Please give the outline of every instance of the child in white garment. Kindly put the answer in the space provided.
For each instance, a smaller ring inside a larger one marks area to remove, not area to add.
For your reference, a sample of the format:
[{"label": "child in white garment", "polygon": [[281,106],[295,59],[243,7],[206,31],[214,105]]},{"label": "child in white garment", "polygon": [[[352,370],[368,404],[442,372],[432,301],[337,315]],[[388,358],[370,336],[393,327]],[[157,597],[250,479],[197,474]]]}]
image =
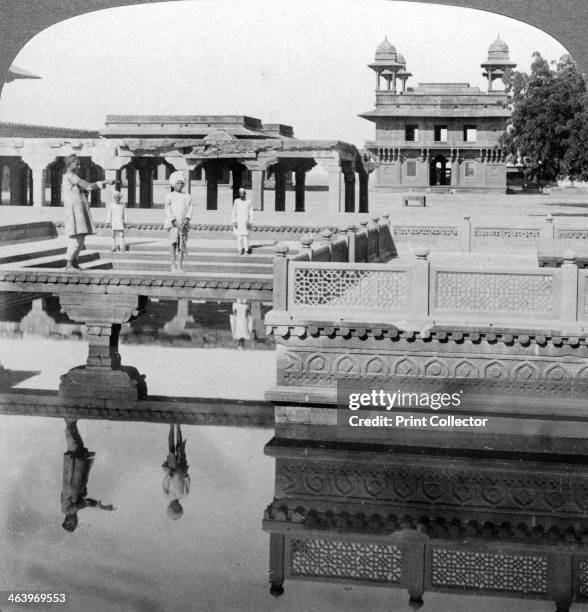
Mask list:
[{"label": "child in white garment", "polygon": [[[182,192],[187,180],[182,172],[173,172],[168,179],[172,189],[165,197],[164,205],[165,213],[165,218],[164,229],[168,230],[169,234],[170,256],[171,272],[183,272],[182,266],[184,255],[187,251],[187,240],[190,221],[192,214],[192,203],[190,194]],[[179,265],[176,265],[176,259],[179,254]]]},{"label": "child in white garment", "polygon": [[112,252],[118,251],[124,252],[126,248],[125,244],[124,235],[127,220],[126,209],[122,200],[122,194],[119,189],[118,184],[116,184],[115,189],[112,194],[112,200],[107,215],[107,222],[110,226],[112,232],[113,242]]},{"label": "child in white garment", "polygon": [[253,206],[251,201],[247,199],[245,189],[241,188],[239,191],[239,198],[235,199],[233,204],[231,220],[233,227],[233,231],[237,238],[237,248],[240,255],[251,254],[249,242],[249,233],[253,220]]}]

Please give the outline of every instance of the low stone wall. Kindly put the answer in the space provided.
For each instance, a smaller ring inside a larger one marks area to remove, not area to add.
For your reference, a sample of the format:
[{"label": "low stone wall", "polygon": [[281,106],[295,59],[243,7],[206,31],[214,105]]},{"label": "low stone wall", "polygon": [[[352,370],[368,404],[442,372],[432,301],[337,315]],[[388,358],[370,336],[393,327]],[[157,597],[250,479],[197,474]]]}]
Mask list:
[{"label": "low stone wall", "polygon": [[0,244],[2,245],[48,239],[53,238],[57,236],[57,231],[55,225],[49,221],[36,222],[21,224],[6,225],[0,226]]}]

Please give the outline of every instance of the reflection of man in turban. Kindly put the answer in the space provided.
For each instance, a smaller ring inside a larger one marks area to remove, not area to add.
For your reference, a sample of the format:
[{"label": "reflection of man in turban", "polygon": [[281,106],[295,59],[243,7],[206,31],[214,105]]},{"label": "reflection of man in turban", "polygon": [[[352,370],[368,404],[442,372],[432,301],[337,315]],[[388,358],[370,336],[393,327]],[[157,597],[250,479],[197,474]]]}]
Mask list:
[{"label": "reflection of man in turban", "polygon": [[91,467],[94,460],[95,453],[86,449],[77,428],[77,421],[72,419],[66,419],[66,431],[67,451],[64,455],[63,474],[63,487],[61,497],[61,504],[62,512],[66,515],[62,525],[65,530],[73,532],[78,524],[78,511],[87,507],[95,507],[105,510],[114,510],[113,505],[104,505],[99,501],[87,497],[87,484]]},{"label": "reflection of man in turban", "polygon": [[182,440],[182,432],[179,424],[176,425],[176,435],[174,440],[174,425],[170,423],[170,428],[168,436],[168,456],[162,467],[166,473],[162,484],[164,496],[169,502],[167,509],[168,516],[173,520],[177,520],[183,516],[183,508],[179,500],[188,496],[190,489],[190,477],[188,474],[188,466],[186,457],[185,448],[186,440]]}]

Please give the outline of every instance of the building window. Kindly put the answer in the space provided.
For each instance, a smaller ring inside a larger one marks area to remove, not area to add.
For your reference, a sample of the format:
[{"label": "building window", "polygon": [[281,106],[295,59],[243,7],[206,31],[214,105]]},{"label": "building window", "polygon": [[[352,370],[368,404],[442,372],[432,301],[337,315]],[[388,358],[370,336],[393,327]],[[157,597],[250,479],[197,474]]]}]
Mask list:
[{"label": "building window", "polygon": [[447,125],[434,125],[434,142],[447,142]]},{"label": "building window", "polygon": [[475,176],[475,162],[471,161],[466,161],[465,164],[465,168],[464,173],[466,178],[476,177]]},{"label": "building window", "polygon": [[405,127],[405,141],[410,142],[417,142],[419,137],[418,132],[418,125],[412,124],[407,124]]},{"label": "building window", "polygon": [[406,168],[406,176],[409,177],[415,177],[416,175],[416,161],[407,161]]},{"label": "building window", "polygon": [[464,125],[463,134],[463,138],[464,142],[477,142],[477,127],[474,125]]}]

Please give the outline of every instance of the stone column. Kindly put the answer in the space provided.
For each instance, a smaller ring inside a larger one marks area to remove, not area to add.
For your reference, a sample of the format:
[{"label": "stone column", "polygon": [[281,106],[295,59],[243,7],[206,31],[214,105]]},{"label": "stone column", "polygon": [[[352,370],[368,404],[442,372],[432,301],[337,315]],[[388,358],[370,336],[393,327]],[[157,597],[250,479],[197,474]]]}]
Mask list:
[{"label": "stone column", "polygon": [[[10,165],[10,205],[16,206],[25,205],[27,204],[26,197],[26,185],[23,187],[22,181],[24,172],[22,172],[24,165],[22,162],[18,161]],[[23,191],[25,195],[23,199]]]},{"label": "stone column", "polygon": [[365,213],[369,212],[369,177],[368,173],[364,172],[358,172],[359,184],[359,213]]},{"label": "stone column", "polygon": [[240,167],[234,167],[231,169],[232,181],[232,202],[239,197],[239,190],[243,184],[243,169]]},{"label": "stone column", "polygon": [[279,244],[276,248],[273,263],[274,280],[273,287],[273,308],[278,311],[282,310],[285,311],[288,307],[288,297],[287,293],[288,283],[288,260],[287,255],[290,248],[284,244]]},{"label": "stone column", "polygon": [[284,168],[279,164],[274,165],[275,189],[275,212],[284,212],[286,209],[286,178]]},{"label": "stone column", "polygon": [[128,208],[132,208],[136,207],[136,171],[135,167],[130,164],[126,167],[127,187],[127,204]]},{"label": "stone column", "polygon": [[153,204],[153,169],[150,164],[146,164],[139,167],[139,202],[141,208],[151,208]]},{"label": "stone column", "polygon": [[61,169],[61,165],[56,163],[50,169],[51,190],[50,201],[50,205],[56,207],[62,205],[61,199],[61,195],[62,179],[63,175]]},{"label": "stone column", "polygon": [[345,212],[355,212],[355,171],[351,168],[345,168],[344,173],[344,181],[345,191],[344,195],[345,207]]},{"label": "stone column", "polygon": [[247,160],[243,161],[247,169],[251,172],[252,182],[251,191],[252,189],[252,199],[254,210],[264,211],[264,185],[269,165],[278,161],[274,158],[254,160]]},{"label": "stone column", "polygon": [[350,224],[347,229],[347,236],[348,258],[348,262],[355,263],[356,259],[356,225]]},{"label": "stone column", "polygon": [[420,323],[429,316],[429,269],[430,265],[428,260],[429,250],[425,248],[415,248],[416,262],[410,270],[408,277],[408,311],[415,321]]},{"label": "stone column", "polygon": [[295,212],[305,212],[305,180],[306,172],[305,170],[297,169],[295,172]]},{"label": "stone column", "polygon": [[321,163],[328,173],[328,213],[335,214],[341,212],[342,173],[340,165],[338,160],[326,160]]},{"label": "stone column", "polygon": [[266,172],[261,169],[251,169],[252,177],[252,198],[254,210],[264,211],[264,184]]},{"label": "stone column", "polygon": [[578,272],[577,257],[574,249],[567,249],[563,254],[563,261],[561,266],[560,305],[560,319],[566,323],[575,323],[578,318]]},{"label": "stone column", "polygon": [[[41,157],[35,155],[22,160],[32,169],[33,189],[33,205],[36,207],[40,207],[45,205],[45,183],[47,176],[47,167],[51,160]],[[26,185],[26,178],[24,178],[24,182]],[[23,180],[21,177],[21,187]],[[26,202],[26,195],[24,199]]]},{"label": "stone column", "polygon": [[217,166],[209,164],[205,167],[206,179],[206,210],[218,210],[218,183],[220,176],[220,170]]}]

